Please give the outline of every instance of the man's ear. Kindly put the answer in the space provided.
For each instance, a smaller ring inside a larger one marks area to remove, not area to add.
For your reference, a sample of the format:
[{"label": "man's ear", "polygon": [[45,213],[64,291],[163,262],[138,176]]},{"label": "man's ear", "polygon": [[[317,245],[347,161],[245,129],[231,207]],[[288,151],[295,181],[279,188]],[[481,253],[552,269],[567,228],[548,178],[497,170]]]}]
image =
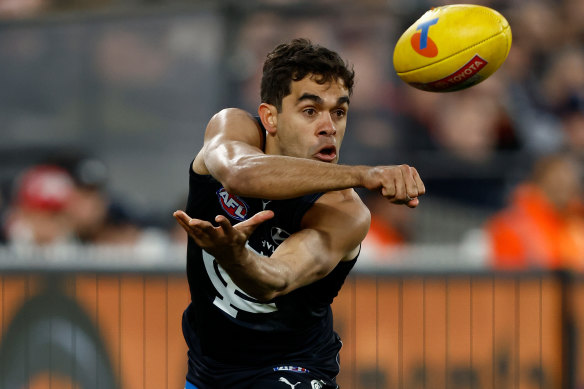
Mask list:
[{"label": "man's ear", "polygon": [[265,103],[261,103],[258,109],[258,113],[261,121],[267,132],[273,135],[276,132],[277,128],[278,112],[276,107],[270,104]]}]

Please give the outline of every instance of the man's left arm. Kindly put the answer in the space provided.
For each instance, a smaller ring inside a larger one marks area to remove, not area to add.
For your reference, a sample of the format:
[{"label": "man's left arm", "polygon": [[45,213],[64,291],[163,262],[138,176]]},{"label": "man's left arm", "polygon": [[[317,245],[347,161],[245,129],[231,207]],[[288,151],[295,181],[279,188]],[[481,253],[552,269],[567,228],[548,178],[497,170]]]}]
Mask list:
[{"label": "man's left arm", "polygon": [[325,193],[307,212],[302,219],[302,229],[288,237],[275,251],[270,257],[259,255],[247,249],[244,244],[255,228],[264,221],[274,216],[271,211],[260,212],[248,220],[232,226],[224,216],[216,217],[217,227],[208,222],[196,219],[190,219],[183,211],[176,211],[175,216],[179,222],[200,247],[212,254],[235,283],[247,294],[262,301],[267,301],[314,282],[326,276],[340,261],[352,259],[357,255],[360,244],[367,233],[370,222],[370,213],[353,189]]}]

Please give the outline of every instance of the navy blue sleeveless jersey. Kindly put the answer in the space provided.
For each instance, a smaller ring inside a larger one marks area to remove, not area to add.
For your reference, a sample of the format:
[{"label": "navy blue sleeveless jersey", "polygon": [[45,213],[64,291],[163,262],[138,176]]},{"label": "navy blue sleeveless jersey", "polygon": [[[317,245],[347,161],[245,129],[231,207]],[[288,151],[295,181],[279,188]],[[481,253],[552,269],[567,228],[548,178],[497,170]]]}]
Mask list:
[{"label": "navy blue sleeveless jersey", "polygon": [[[340,339],[333,330],[331,304],[357,259],[341,262],[323,279],[268,302],[260,302],[246,294],[235,284],[212,256],[200,248],[189,238],[187,253],[187,275],[192,302],[183,314],[183,332],[189,348],[189,361],[188,380],[203,387],[210,384],[212,388],[231,387],[244,387],[236,382],[248,373],[255,374],[259,369],[280,366],[299,366],[318,374],[334,383],[334,378],[338,372],[338,352],[341,347]],[[275,216],[258,227],[249,238],[248,249],[269,257],[287,237],[299,230],[302,217],[322,194],[317,194],[286,200],[267,200],[235,196],[227,193],[220,183],[211,176],[195,174],[190,167],[189,194],[186,212],[191,217],[211,221],[219,214],[227,216],[233,225],[263,210],[273,210]]]}]

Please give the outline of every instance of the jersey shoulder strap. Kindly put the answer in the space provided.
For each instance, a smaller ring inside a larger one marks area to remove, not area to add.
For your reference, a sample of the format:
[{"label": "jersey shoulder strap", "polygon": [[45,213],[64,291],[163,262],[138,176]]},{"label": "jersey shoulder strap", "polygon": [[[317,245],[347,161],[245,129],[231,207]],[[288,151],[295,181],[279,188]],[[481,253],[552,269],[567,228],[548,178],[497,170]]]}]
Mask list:
[{"label": "jersey shoulder strap", "polygon": [[262,147],[262,151],[266,152],[265,151],[266,137],[266,130],[261,121],[260,117],[258,116],[254,116],[255,119],[258,123],[261,129],[260,134],[261,132],[262,139],[262,143],[261,141]]}]

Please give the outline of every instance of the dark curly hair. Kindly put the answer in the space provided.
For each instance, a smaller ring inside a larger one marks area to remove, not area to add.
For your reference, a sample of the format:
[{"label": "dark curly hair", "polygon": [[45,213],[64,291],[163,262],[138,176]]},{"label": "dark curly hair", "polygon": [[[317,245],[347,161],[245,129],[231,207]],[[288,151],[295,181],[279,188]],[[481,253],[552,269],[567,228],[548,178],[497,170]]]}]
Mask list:
[{"label": "dark curly hair", "polygon": [[351,95],[354,82],[354,70],[337,53],[319,45],[313,44],[310,40],[299,38],[287,43],[278,45],[273,51],[269,53],[263,67],[263,74],[261,84],[261,101],[273,105],[280,111],[283,98],[291,93],[291,82],[301,80],[309,74],[317,75],[317,82],[321,84],[341,79]]}]

